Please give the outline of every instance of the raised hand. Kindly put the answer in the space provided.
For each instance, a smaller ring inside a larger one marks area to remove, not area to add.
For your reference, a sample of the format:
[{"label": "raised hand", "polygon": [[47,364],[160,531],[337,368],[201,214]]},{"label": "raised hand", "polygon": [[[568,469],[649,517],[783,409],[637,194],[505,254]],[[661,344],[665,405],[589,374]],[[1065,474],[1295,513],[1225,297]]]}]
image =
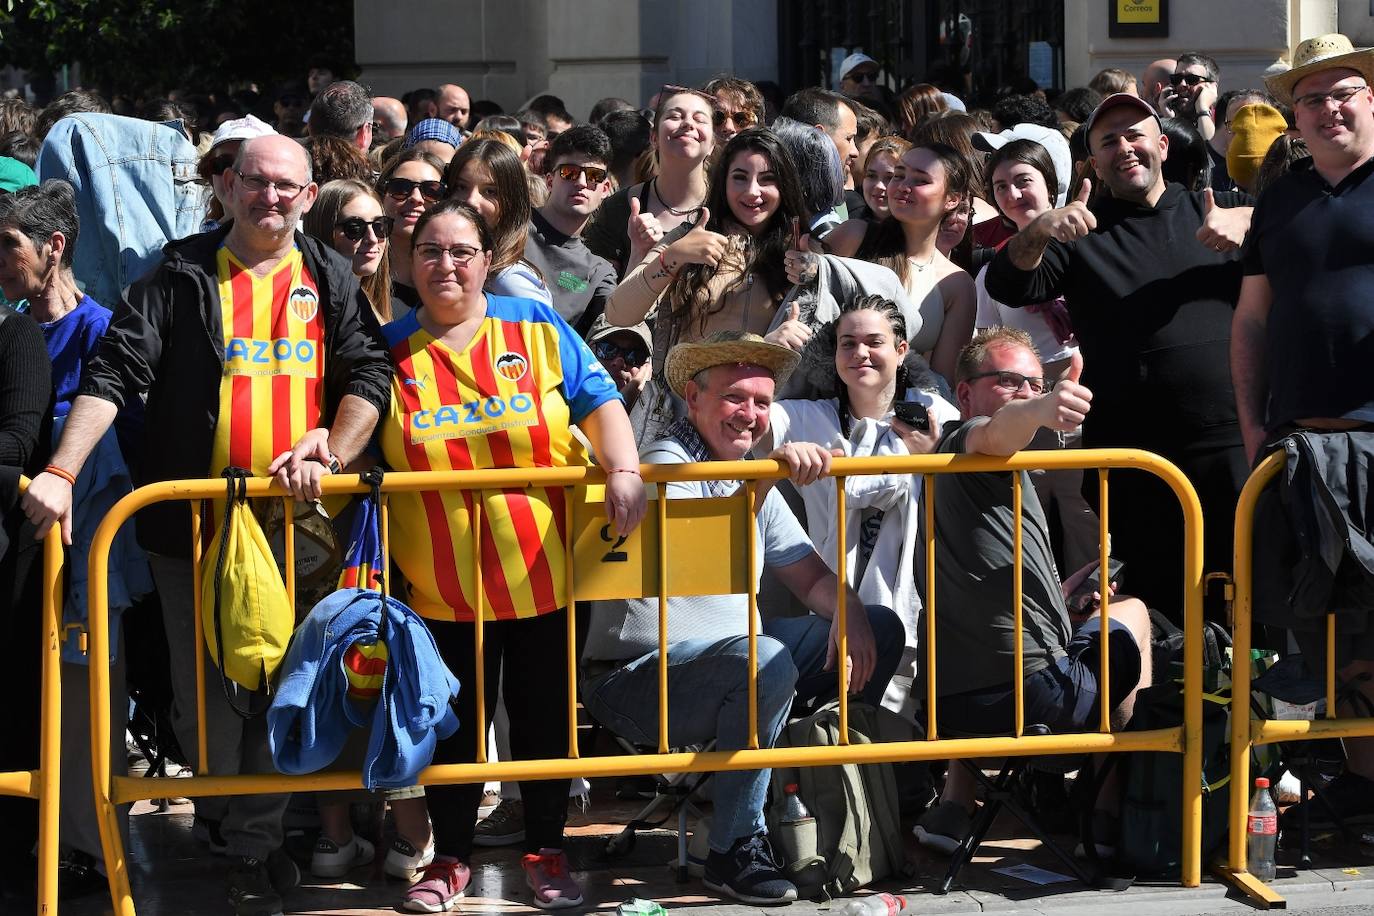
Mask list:
[{"label": "raised hand", "polygon": [[1040,425],[1061,432],[1070,432],[1081,424],[1091,408],[1092,392],[1079,383],[1083,366],[1081,353],[1074,351],[1069,365],[1051,390],[1041,397],[1041,404],[1045,413]]},{"label": "raised hand", "polygon": [[713,267],[718,265],[728,246],[728,241],[725,235],[706,229],[710,216],[709,209],[702,206],[700,218],[692,230],[672,244],[664,253],[664,259],[674,271],[683,264],[698,263]]},{"label": "raised hand", "polygon": [[1084,237],[1097,226],[1097,219],[1087,207],[1092,191],[1092,183],[1090,179],[1085,179],[1076,198],[1063,207],[1041,214],[1032,224],[1041,233],[1047,237],[1063,242],[1068,242]]},{"label": "raised hand", "polygon": [[1197,239],[1208,248],[1220,252],[1229,252],[1237,249],[1242,245],[1250,227],[1252,208],[1246,207],[1225,208],[1216,204],[1214,192],[1210,187],[1203,191],[1204,199],[1204,220],[1196,235]]},{"label": "raised hand", "polygon": [[797,352],[803,350],[812,337],[812,330],[800,317],[800,309],[797,302],[793,301],[789,306],[787,319],[775,329],[766,335],[764,339],[776,344],[787,347]]}]

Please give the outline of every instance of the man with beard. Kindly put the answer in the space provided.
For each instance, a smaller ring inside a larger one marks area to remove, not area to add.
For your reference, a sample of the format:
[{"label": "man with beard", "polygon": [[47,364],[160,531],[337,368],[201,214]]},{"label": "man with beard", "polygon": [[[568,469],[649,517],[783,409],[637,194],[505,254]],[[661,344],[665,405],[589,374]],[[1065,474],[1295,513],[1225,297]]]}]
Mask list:
[{"label": "man with beard", "polygon": [[[1209,570],[1230,567],[1232,514],[1247,471],[1229,372],[1230,324],[1242,278],[1238,250],[1250,226],[1250,198],[1239,193],[1192,192],[1164,180],[1161,167],[1169,148],[1156,112],[1137,96],[1121,93],[1105,98],[1085,125],[1093,169],[1112,195],[1089,210],[1090,181],[1073,202],[1040,216],[1005,245],[988,268],[986,283],[990,297],[1016,307],[1064,297],[1085,362],[1084,381],[1097,394],[1092,415],[1084,424],[1084,447],[1134,447],[1159,453],[1181,467],[1198,491],[1207,519],[1205,553]],[[1160,482],[1143,474],[1115,474],[1112,479],[1110,515],[1114,554],[1130,565],[1130,591],[1175,620],[1182,618],[1182,525],[1172,497]]]}]

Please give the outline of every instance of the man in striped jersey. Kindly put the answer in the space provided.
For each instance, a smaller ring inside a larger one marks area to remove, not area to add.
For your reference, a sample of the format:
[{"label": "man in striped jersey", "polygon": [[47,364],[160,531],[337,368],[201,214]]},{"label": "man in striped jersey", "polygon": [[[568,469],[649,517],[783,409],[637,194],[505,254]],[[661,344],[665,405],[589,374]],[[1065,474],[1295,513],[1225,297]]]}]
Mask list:
[{"label": "man in striped jersey", "polygon": [[[307,155],[298,143],[276,135],[245,141],[233,168],[225,172],[228,226],[166,245],[163,262],[129,287],[85,376],[48,471],[35,479],[24,505],[41,532],[57,521],[70,543],[70,484],[122,405],[132,398],[147,397],[143,453],[130,461],[140,484],[171,479],[217,477],[225,467],[241,467],[258,476],[275,476],[298,500],[316,499],[323,476],[336,472],[362,450],[389,399],[391,368],[379,328],[347,261],[296,228],[317,195]],[[280,913],[282,891],[299,879],[295,867],[281,850],[284,794],[199,800],[197,823],[215,851],[230,854],[229,897],[240,914]],[[178,740],[186,754],[195,757],[195,642],[189,514],[182,503],[163,503],[139,514],[139,541],[151,555],[167,628]],[[212,683],[205,691],[209,773],[216,775],[273,771],[263,717],[242,720]]]}]

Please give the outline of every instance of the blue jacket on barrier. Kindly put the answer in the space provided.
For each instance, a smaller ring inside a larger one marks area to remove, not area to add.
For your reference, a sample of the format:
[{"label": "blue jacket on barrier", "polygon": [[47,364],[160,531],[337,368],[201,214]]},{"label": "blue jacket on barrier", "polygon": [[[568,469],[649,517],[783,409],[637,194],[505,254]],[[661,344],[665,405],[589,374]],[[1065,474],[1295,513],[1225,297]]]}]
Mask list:
[{"label": "blue jacket on barrier", "polygon": [[[344,588],[318,603],[295,633],[287,653],[275,698],[267,713],[270,747],[277,770],[291,775],[315,772],[335,762],[352,726],[372,726],[363,771],[363,783],[368,789],[410,786],[432,757],[436,742],[453,734],[459,723],[449,703],[459,690],[459,683],[445,665],[424,621],[402,602],[388,596],[386,627],[382,627],[382,595],[377,591]],[[377,702],[363,706],[347,695],[348,685],[343,655],[354,642],[386,640],[388,657],[383,685]]]}]

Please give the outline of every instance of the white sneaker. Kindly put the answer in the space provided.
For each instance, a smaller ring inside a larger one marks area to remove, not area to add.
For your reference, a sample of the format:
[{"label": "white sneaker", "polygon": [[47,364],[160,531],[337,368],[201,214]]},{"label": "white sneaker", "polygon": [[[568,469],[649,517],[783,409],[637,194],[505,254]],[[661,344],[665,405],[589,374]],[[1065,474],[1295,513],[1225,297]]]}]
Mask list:
[{"label": "white sneaker", "polygon": [[433,862],[435,852],[432,840],[426,849],[419,851],[409,842],[400,837],[395,837],[387,854],[384,865],[384,871],[388,875],[411,882],[415,881],[420,870]]},{"label": "white sneaker", "polygon": [[323,836],[318,838],[312,854],[311,871],[314,876],[334,878],[345,876],[351,869],[369,864],[374,860],[375,848],[371,842],[355,834],[349,842],[341,846]]}]

